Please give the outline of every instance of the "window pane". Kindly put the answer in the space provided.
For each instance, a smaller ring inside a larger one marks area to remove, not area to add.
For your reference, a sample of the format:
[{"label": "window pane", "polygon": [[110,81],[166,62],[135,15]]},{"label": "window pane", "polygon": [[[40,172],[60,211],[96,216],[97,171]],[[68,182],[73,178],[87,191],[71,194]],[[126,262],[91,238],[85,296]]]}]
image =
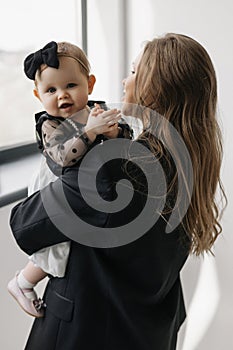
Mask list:
[{"label": "window pane", "polygon": [[14,144],[30,142],[34,140],[34,114],[43,108],[33,95],[33,82],[26,78],[23,71],[23,60],[29,53],[39,49],[50,41],[69,41],[76,44],[80,37],[80,32],[77,28],[77,23],[81,22],[76,18],[81,15],[78,7],[79,1],[75,0],[70,0],[65,3],[61,0],[41,0],[36,3],[30,0],[7,0],[1,8],[0,17],[0,104],[1,112],[0,147]]},{"label": "window pane", "polygon": [[125,75],[125,64],[124,60],[125,56],[124,45],[125,36],[124,29],[124,16],[122,16],[123,8],[123,0],[104,0],[98,1],[92,0],[88,0],[87,4],[88,30],[88,57],[90,61],[92,69],[92,73],[96,76],[96,83],[92,94],[91,99],[104,100],[107,102],[120,102],[123,93],[122,80]]}]

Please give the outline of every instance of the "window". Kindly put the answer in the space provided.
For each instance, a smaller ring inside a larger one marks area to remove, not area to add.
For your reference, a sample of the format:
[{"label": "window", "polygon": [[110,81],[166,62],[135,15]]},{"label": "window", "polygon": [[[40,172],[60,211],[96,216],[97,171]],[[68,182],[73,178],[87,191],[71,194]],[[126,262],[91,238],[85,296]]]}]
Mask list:
[{"label": "window", "polygon": [[29,0],[8,0],[1,10],[0,17],[0,28],[1,32],[0,41],[0,102],[1,114],[0,143],[0,207],[25,197],[27,192],[26,188],[30,180],[29,174],[33,174],[38,164],[39,154],[35,142],[34,119],[34,114],[43,108],[33,95],[33,82],[26,77],[23,71],[23,60],[29,53],[39,49],[52,40],[57,41],[69,41],[82,47],[82,40],[81,0],[71,0],[65,3],[61,0],[41,0],[36,4]]},{"label": "window", "polygon": [[41,105],[34,97],[32,93],[33,87],[33,82],[27,79],[23,71],[23,59],[30,53],[42,47],[48,42],[52,40],[59,41],[68,41],[80,44],[80,25],[79,15],[81,18],[80,1],[74,0],[70,0],[65,3],[61,0],[41,0],[36,3],[30,0],[8,0],[1,9],[0,20],[0,99],[1,117],[0,140],[0,148],[34,141],[34,113],[41,110]]}]

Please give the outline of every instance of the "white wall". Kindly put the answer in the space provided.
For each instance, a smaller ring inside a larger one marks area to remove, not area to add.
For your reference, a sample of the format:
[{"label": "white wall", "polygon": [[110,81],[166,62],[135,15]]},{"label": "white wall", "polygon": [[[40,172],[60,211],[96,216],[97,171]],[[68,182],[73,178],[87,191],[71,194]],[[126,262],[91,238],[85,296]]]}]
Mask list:
[{"label": "white wall", "polygon": [[[0,349],[5,350],[23,350],[34,318],[28,315],[19,307],[14,299],[7,291],[7,284],[12,277],[14,276],[16,271],[22,269],[28,261],[27,256],[18,248],[12,235],[10,229],[8,222],[11,209],[15,204],[1,208],[0,209],[0,220],[1,230],[0,241],[1,251],[0,258],[1,274],[0,283],[1,293],[0,306],[1,310],[0,317],[1,330],[0,343]],[[38,284],[37,291],[39,296],[42,296],[46,280]]]},{"label": "white wall", "polygon": [[97,0],[88,0],[88,57],[90,61],[92,69],[92,73],[96,75],[96,84],[90,99],[103,99],[109,102],[119,102],[122,95],[122,87],[121,82],[125,65],[123,61],[124,57],[124,50],[123,46],[124,34],[124,25],[123,16],[124,0]]}]

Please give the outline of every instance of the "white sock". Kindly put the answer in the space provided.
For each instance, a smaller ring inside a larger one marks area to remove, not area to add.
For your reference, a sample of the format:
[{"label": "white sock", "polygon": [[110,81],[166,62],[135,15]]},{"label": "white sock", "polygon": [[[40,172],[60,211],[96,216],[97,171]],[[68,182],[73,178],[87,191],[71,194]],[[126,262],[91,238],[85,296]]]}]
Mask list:
[{"label": "white sock", "polygon": [[[19,286],[23,293],[28,299],[33,300],[37,299],[37,295],[33,288],[37,285],[30,282],[25,278],[23,274],[23,270],[22,270],[17,277],[17,282]],[[28,291],[24,291],[23,289],[29,289]]]}]

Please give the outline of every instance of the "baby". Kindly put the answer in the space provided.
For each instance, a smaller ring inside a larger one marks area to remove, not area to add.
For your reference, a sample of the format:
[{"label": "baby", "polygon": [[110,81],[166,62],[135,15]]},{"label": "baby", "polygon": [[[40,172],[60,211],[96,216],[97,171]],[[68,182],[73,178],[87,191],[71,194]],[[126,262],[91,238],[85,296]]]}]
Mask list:
[{"label": "baby", "polygon": [[[24,70],[27,77],[35,82],[33,93],[41,102],[46,111],[36,114],[36,128],[38,145],[46,158],[47,164],[55,175],[60,175],[64,167],[78,165],[79,160],[83,157],[93,142],[102,141],[106,139],[119,137],[132,138],[132,131],[120,116],[120,111],[116,109],[105,110],[97,103],[91,111],[88,105],[88,95],[91,94],[96,80],[94,75],[90,75],[90,65],[84,52],[78,46],[65,42],[56,43],[51,41],[42,49],[27,56],[24,62]],[[44,302],[38,298],[34,288],[38,282],[45,278],[48,274],[57,277],[64,277],[70,248],[70,242],[65,242],[45,248],[33,254],[28,263],[8,284],[8,290],[25,312],[35,317],[44,317]],[[46,182],[39,185],[46,186]]]}]

